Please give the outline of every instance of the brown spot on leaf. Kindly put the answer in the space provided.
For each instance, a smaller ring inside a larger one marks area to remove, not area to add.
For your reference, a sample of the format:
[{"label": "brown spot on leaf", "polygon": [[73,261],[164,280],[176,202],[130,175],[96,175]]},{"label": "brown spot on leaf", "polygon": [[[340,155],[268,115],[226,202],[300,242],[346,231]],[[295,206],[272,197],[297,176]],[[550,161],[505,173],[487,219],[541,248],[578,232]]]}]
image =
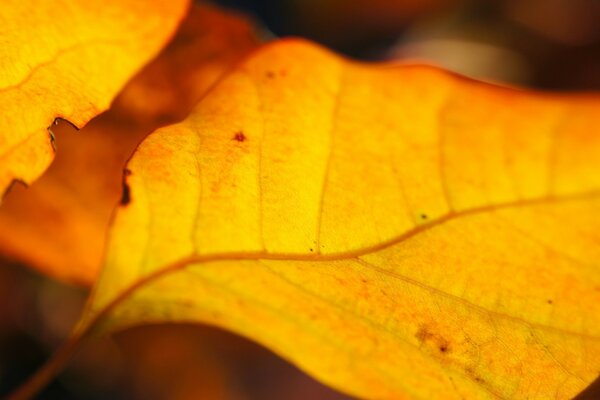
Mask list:
[{"label": "brown spot on leaf", "polygon": [[475,381],[479,383],[485,383],[485,380],[480,376],[476,373],[472,367],[467,367],[465,370],[467,374],[468,375]]},{"label": "brown spot on leaf", "polygon": [[237,131],[239,132],[236,132],[233,138],[233,140],[240,142],[244,142],[246,139],[246,137],[242,131]]},{"label": "brown spot on leaf", "polygon": [[416,338],[422,343],[428,340],[433,336],[426,325],[421,325],[415,335]]},{"label": "brown spot on leaf", "polygon": [[429,327],[423,323],[419,328],[415,335],[421,344],[431,346],[436,349],[441,353],[448,353],[451,349],[450,342],[440,334],[434,331]]}]

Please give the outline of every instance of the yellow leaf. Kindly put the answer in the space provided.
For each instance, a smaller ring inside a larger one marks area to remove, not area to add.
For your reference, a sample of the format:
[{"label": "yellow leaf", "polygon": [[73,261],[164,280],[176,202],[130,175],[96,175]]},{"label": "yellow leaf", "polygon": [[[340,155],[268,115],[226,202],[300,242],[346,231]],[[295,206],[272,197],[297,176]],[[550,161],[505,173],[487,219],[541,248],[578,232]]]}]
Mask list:
[{"label": "yellow leaf", "polygon": [[525,92],[476,82],[429,67],[365,65],[349,62],[301,41],[283,41],[260,50],[212,90],[183,123],[158,130],[144,141],[127,166],[128,203],[120,206],[113,222],[104,269],[75,338],[90,329],[97,333],[141,323],[163,321],[196,321],[227,328],[260,342],[333,387],[365,398],[522,399],[571,398],[596,378],[600,364],[600,137],[597,133],[600,99],[590,96],[556,96]]},{"label": "yellow leaf", "polygon": [[0,31],[0,107],[3,111],[0,120],[0,193],[16,180],[29,184],[47,168],[54,155],[50,136],[46,130],[57,117],[66,118],[79,127],[107,108],[118,91],[133,74],[158,51],[175,29],[189,4],[189,0],[153,1],[151,5],[130,0],[52,1],[31,3],[15,0],[3,1]]},{"label": "yellow leaf", "polygon": [[148,134],[166,121],[181,120],[224,72],[259,44],[253,24],[238,16],[212,6],[195,4],[191,9],[174,38],[160,55],[150,63],[126,85],[109,111],[93,121],[77,133],[65,124],[53,128],[59,150],[56,158],[45,174],[28,189],[17,187],[10,191],[0,209],[0,254],[25,263],[48,275],[66,282],[89,286],[95,281],[102,259],[106,233],[112,211],[121,196],[122,171],[127,160],[139,142]]}]

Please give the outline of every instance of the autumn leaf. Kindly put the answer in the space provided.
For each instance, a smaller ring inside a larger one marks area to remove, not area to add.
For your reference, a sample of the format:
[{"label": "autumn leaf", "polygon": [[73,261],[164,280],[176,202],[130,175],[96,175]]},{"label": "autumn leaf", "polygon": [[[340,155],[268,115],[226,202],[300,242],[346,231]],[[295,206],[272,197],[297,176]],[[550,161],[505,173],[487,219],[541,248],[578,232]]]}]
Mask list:
[{"label": "autumn leaf", "polygon": [[191,9],[176,35],[163,52],[128,83],[118,96],[110,110],[76,133],[67,123],[53,127],[58,148],[56,159],[45,174],[29,188],[13,187],[0,208],[0,253],[9,258],[21,261],[48,275],[65,282],[91,286],[95,280],[101,263],[107,229],[112,211],[121,196],[123,167],[134,149],[146,135],[167,121],[181,120],[224,72],[228,70],[259,43],[253,24],[240,16],[207,4],[196,4]]},{"label": "autumn leaf", "polygon": [[29,184],[47,168],[54,154],[50,136],[46,129],[58,117],[67,119],[77,126],[83,125],[94,116],[107,109],[113,98],[130,77],[163,46],[178,24],[189,4],[188,0],[154,1],[151,6],[134,1],[98,0],[79,2],[64,0],[32,4],[15,0],[7,0],[2,5],[3,13],[0,28],[0,40],[3,44],[0,51],[0,108],[4,111],[0,123],[0,193],[4,192],[14,180]]},{"label": "autumn leaf", "polygon": [[596,130],[600,99],[592,96],[557,96],[520,91],[476,82],[431,67],[370,65],[351,63],[303,41],[287,40],[263,48],[212,89],[184,122],[155,131],[142,143],[126,167],[127,202],[119,206],[112,225],[104,268],[77,331],[54,363],[42,373],[48,375],[82,337],[149,322],[196,321],[229,329],[263,344],[331,386],[355,396],[367,398],[522,399],[572,398],[597,377],[600,366],[600,164],[600,137]]}]

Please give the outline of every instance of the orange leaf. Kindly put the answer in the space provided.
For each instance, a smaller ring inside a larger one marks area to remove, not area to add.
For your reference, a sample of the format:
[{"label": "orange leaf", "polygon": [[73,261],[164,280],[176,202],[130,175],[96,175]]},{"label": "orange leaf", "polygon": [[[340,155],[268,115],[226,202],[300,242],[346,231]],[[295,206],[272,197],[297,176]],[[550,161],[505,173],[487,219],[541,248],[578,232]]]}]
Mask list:
[{"label": "orange leaf", "polygon": [[0,31],[1,50],[0,59],[0,108],[4,111],[0,120],[0,194],[15,180],[29,184],[47,168],[54,154],[50,136],[46,130],[57,117],[66,118],[79,127],[107,108],[117,92],[130,77],[158,51],[175,29],[184,13],[189,0],[155,1],[151,5],[129,0],[97,0],[78,2],[66,0],[38,2],[34,5],[16,0],[9,0],[2,3],[3,16]]},{"label": "orange leaf", "polygon": [[236,62],[258,44],[258,40],[251,24],[236,14],[230,14],[209,5],[195,5],[173,40],[160,55],[129,82],[117,98],[111,110],[94,121],[77,133],[65,125],[53,128],[57,136],[58,152],[56,160],[44,175],[28,189],[14,187],[0,209],[0,254],[22,261],[51,276],[67,282],[90,286],[97,276],[111,212],[121,195],[123,167],[137,144],[161,123],[181,119],[217,79]]},{"label": "orange leaf", "polygon": [[356,396],[370,398],[525,399],[570,398],[596,378],[600,365],[600,163],[600,135],[596,134],[600,100],[591,96],[553,96],[502,88],[458,77],[435,68],[415,66],[389,67],[351,63],[304,42],[284,41],[264,48],[217,85],[183,123],[158,130],[143,142],[127,166],[128,203],[119,207],[112,225],[104,269],[74,338],[55,362],[68,353],[79,337],[141,323],[161,321],[197,321],[227,328],[260,342],[332,386]]}]

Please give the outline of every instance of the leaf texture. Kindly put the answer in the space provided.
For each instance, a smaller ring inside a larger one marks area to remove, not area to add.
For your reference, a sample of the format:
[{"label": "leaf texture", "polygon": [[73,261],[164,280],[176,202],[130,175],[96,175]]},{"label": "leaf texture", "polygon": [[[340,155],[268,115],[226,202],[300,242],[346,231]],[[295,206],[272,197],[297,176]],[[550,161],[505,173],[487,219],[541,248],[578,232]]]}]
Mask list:
[{"label": "leaf texture", "polygon": [[366,65],[349,62],[301,40],[284,40],[258,51],[210,92],[183,123],[155,131],[143,142],[127,166],[126,180],[129,203],[118,208],[112,225],[105,266],[78,331],[104,332],[146,322],[195,321],[224,327],[258,341],[330,385],[348,393],[364,398],[524,399],[571,398],[597,377],[600,364],[600,141],[597,129],[600,101],[594,96],[554,96],[494,86],[460,77],[431,67]]}]

